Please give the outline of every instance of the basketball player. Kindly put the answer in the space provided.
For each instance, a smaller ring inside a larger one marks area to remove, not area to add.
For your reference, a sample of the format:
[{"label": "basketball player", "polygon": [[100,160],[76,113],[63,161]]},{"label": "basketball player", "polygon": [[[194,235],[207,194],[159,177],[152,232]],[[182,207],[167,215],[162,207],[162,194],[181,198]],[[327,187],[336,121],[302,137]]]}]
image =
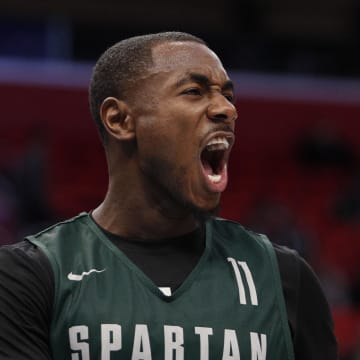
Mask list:
[{"label": "basketball player", "polygon": [[214,217],[228,179],[227,163],[234,140],[234,130],[237,114],[233,102],[233,85],[216,54],[201,39],[185,33],[169,32],[131,38],[117,43],[103,54],[95,66],[90,86],[90,106],[105,149],[109,175],[108,191],[103,202],[94,210],[58,224],[15,245],[5,247],[0,250],[0,358],[21,360],[100,359],[200,359],[283,360],[336,359],[336,346],[328,304],[311,269],[295,252],[272,245],[266,237],[246,230],[239,224]]}]

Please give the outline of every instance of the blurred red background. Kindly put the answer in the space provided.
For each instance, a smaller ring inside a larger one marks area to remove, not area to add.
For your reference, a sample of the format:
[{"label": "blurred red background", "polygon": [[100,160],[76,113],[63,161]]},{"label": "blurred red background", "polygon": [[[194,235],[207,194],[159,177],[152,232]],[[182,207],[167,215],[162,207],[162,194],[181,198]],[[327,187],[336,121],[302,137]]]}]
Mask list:
[{"label": "blurred red background", "polygon": [[[314,100],[307,96],[294,98],[287,96],[286,91],[274,97],[241,94],[236,103],[239,114],[236,131],[236,144],[230,161],[230,184],[223,197],[221,216],[235,220],[253,229],[267,233],[272,240],[296,248],[312,264],[320,279],[331,304],[341,353],[343,358],[358,344],[360,337],[359,287],[360,227],[360,212],[356,200],[359,195],[359,181],[360,125],[360,102],[322,99]],[[43,85],[1,84],[0,88],[1,110],[0,133],[0,169],[4,179],[13,180],[17,177],[16,184],[32,195],[41,194],[36,203],[30,203],[29,215],[38,212],[41,216],[33,221],[24,215],[23,222],[15,217],[4,227],[9,233],[13,229],[15,235],[4,242],[14,242],[24,233],[37,230],[34,225],[37,221],[39,226],[75,215],[80,212],[91,210],[101,201],[106,191],[107,173],[103,150],[88,110],[87,91],[85,87],[74,87]]]}]

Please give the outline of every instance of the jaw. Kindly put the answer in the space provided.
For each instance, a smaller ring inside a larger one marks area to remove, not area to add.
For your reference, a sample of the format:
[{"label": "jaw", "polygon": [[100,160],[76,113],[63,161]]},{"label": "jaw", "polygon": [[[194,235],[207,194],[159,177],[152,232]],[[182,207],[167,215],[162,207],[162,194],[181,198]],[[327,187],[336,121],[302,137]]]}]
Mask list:
[{"label": "jaw", "polygon": [[173,187],[174,183],[172,185],[172,194],[177,201],[177,204],[193,212],[214,215],[219,207],[222,192],[226,189],[228,182],[228,170],[227,165],[231,149],[234,142],[234,132],[221,130],[222,131],[213,131],[205,136],[201,141],[200,145],[197,149],[197,154],[195,158],[191,155],[192,151],[190,151],[182,157],[179,157],[182,166],[178,164],[175,171],[177,180],[177,186]]},{"label": "jaw", "polygon": [[[140,163],[140,172],[147,201],[156,211],[169,220],[192,217],[197,217],[208,214],[214,214],[219,206],[221,194],[226,188],[228,181],[227,162],[233,142],[233,134],[229,131],[213,131],[203,137],[200,143],[192,144],[185,143],[176,148],[176,152],[164,158],[156,157],[148,157],[145,161]],[[205,154],[205,149],[208,143],[217,138],[228,138],[229,145],[226,151],[220,148]]]}]

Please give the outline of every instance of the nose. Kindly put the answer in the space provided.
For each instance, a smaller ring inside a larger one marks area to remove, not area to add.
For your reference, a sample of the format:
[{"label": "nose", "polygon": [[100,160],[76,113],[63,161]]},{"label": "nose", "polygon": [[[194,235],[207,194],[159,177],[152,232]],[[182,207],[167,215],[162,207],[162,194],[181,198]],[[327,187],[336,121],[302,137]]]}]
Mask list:
[{"label": "nose", "polygon": [[208,108],[208,117],[215,122],[234,122],[237,118],[237,111],[233,103],[230,102],[226,97],[221,94],[216,94],[218,95],[214,96]]}]

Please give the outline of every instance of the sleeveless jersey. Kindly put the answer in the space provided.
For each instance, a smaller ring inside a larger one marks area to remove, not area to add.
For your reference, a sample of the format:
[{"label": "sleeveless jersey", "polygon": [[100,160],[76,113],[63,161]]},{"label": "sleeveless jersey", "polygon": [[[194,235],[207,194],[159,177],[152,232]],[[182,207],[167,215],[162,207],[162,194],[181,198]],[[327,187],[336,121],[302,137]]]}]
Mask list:
[{"label": "sleeveless jersey", "polygon": [[266,237],[246,230],[239,224],[216,218],[209,219],[206,223],[206,244],[204,252],[197,265],[181,286],[170,296],[166,295],[103,234],[87,213],[83,213],[74,218],[51,227],[36,235],[27,238],[46,254],[53,268],[55,285],[55,297],[50,335],[53,359],[90,360],[142,359],[187,360],[295,360],[276,257],[272,246]]}]

